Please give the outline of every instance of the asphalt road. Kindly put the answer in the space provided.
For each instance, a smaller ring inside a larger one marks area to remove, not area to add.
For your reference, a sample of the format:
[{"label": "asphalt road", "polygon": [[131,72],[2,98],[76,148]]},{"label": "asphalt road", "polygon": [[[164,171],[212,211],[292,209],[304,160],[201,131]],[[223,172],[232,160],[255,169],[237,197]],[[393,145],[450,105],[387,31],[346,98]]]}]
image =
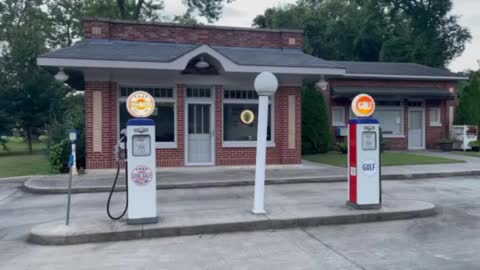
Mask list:
[{"label": "asphalt road", "polygon": [[[435,179],[408,181],[386,181],[383,186],[385,194],[400,199],[413,199],[434,202],[439,208],[439,214],[434,217],[413,220],[334,226],[327,226],[287,230],[195,236],[67,246],[39,246],[26,243],[26,237],[31,227],[36,224],[64,219],[66,195],[32,195],[18,190],[19,184],[0,183],[0,269],[212,269],[413,269],[480,269],[480,201],[480,177],[464,178]],[[73,200],[77,217],[103,212],[107,193],[76,194]],[[244,187],[216,188],[217,192],[223,190],[228,194],[235,194],[235,189]],[[316,184],[317,185],[337,185],[342,189],[346,183]],[[283,185],[276,188],[288,189],[294,185]]]}]

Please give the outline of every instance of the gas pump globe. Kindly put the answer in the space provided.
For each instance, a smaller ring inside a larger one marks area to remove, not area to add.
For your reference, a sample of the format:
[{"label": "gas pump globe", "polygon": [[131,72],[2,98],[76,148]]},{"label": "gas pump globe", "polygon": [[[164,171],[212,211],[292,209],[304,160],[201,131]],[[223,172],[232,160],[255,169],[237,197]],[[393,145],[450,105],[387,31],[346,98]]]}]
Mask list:
[{"label": "gas pump globe", "polygon": [[374,113],[375,107],[375,102],[371,96],[364,94],[360,94],[353,99],[352,104],[352,111],[358,118],[351,119],[349,123],[348,180],[349,184],[347,205],[351,206],[357,209],[376,209],[381,207],[380,155],[379,134],[380,130],[378,120],[370,117]]}]

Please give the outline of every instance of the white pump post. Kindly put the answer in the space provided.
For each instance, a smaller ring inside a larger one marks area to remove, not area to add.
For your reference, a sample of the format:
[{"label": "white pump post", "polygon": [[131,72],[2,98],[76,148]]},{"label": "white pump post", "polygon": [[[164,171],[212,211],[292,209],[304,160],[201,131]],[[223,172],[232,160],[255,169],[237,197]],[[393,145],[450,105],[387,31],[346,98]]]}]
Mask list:
[{"label": "white pump post", "polygon": [[278,79],[270,72],[262,72],[255,78],[254,85],[256,91],[259,97],[259,105],[258,112],[259,112],[257,130],[256,168],[255,175],[254,202],[254,206],[252,212],[255,214],[262,214],[266,213],[264,207],[265,185],[266,150],[266,142],[268,119],[268,111],[269,97],[274,95],[278,87]]}]

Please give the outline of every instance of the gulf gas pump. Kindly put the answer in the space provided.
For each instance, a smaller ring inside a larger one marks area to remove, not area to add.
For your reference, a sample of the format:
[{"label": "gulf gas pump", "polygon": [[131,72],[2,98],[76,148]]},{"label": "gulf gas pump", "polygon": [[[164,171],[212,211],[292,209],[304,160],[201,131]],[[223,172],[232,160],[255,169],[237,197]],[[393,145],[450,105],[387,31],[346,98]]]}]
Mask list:
[{"label": "gulf gas pump", "polygon": [[364,94],[360,94],[353,99],[352,104],[352,111],[358,117],[349,120],[348,163],[348,198],[347,205],[357,209],[377,209],[381,207],[381,187],[380,152],[379,134],[380,130],[378,120],[370,117],[373,113],[375,109],[375,104],[374,100],[371,96]]},{"label": "gulf gas pump", "polygon": [[[117,164],[117,169],[116,176],[107,203],[107,214],[112,219],[117,220],[127,214],[127,224],[139,224],[154,223],[158,222],[156,203],[156,167],[155,124],[153,120],[148,118],[155,110],[155,102],[153,98],[149,93],[142,91],[136,91],[129,96],[126,103],[128,112],[135,118],[128,120],[127,128],[121,131],[121,136],[115,148],[115,156]],[[118,216],[113,216],[110,212],[110,208],[111,198],[118,180],[122,152],[124,153],[125,161],[125,168],[126,202],[124,211]],[[124,150],[120,147],[124,144]]]}]

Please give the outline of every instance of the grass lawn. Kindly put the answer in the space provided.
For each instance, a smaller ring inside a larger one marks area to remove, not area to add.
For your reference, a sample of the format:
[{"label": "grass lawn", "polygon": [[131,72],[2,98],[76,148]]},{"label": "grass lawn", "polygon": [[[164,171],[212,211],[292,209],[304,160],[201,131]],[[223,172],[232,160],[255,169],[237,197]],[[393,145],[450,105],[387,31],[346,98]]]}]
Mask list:
[{"label": "grass lawn", "polygon": [[31,156],[28,152],[28,148],[27,143],[16,140],[14,141],[10,141],[6,144],[10,151],[7,152],[0,148],[0,177],[8,177],[39,174],[48,174],[52,173],[48,161],[43,152],[45,148],[45,144],[41,143],[34,143],[33,148],[33,153]]},{"label": "grass lawn", "polygon": [[[437,157],[405,152],[385,152],[381,154],[381,158],[382,166],[391,166],[408,165],[431,164],[460,163],[462,163],[465,161],[439,157]],[[313,162],[326,164],[341,167],[347,167],[347,154],[342,154],[338,152],[330,152],[323,154],[307,155],[303,156],[303,159]]]}]

